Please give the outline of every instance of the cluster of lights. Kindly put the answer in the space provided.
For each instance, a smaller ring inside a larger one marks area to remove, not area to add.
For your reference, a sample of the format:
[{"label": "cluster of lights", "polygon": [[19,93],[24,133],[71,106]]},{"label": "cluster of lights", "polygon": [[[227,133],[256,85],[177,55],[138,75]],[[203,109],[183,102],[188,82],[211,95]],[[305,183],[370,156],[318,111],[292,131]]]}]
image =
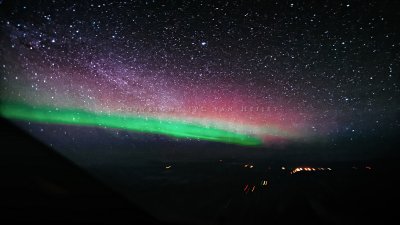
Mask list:
[{"label": "cluster of lights", "polygon": [[[252,164],[244,164],[244,168],[250,168],[250,169],[254,168],[254,165]],[[287,168],[283,166],[282,165],[281,170],[286,170]],[[269,166],[269,171],[271,169]],[[219,161],[222,162],[222,160]]]},{"label": "cluster of lights", "polygon": [[254,166],[255,165],[249,164],[245,164],[244,167],[246,168],[250,168],[251,170]]},{"label": "cluster of lights", "polygon": [[[256,188],[256,185],[250,184],[252,185],[246,184],[243,189],[243,192],[244,190],[245,194],[248,194],[250,192],[254,192]],[[263,180],[261,183],[261,186],[265,187],[264,188],[268,185],[268,181],[267,180]]]},{"label": "cluster of lights", "polygon": [[329,168],[316,167],[318,168],[310,167],[298,167],[294,169],[290,172],[290,174],[294,174],[300,172],[304,172],[302,171],[306,172],[319,171],[324,171],[326,170],[331,171],[332,169],[328,167]]},{"label": "cluster of lights", "polygon": [[[359,167],[354,166],[351,168],[355,170],[362,169],[363,169],[363,167],[359,168]],[[365,166],[364,169],[368,170],[372,170],[372,167],[370,166]]]},{"label": "cluster of lights", "polygon": [[246,194],[251,191],[252,192],[254,192],[256,187],[255,185],[248,186],[250,185],[246,184],[243,190]]}]

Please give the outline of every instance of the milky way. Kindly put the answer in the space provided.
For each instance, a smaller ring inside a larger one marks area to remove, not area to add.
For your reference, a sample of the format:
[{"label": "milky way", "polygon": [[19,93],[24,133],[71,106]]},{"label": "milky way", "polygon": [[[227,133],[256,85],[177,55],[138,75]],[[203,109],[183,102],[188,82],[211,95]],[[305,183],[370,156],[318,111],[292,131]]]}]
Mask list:
[{"label": "milky way", "polygon": [[[383,135],[385,130],[399,129],[399,61],[400,37],[397,19],[400,15],[390,3],[357,1],[305,4],[297,2],[222,2],[186,1],[182,3],[158,1],[43,1],[32,3],[25,1],[4,1],[1,6],[1,97],[2,103],[1,112],[4,117],[32,122],[94,126],[163,134],[169,136],[243,144],[255,144],[272,142],[276,140],[303,141],[320,139],[333,140],[338,137],[345,137],[351,140],[354,136]],[[178,126],[194,126],[198,131],[180,129],[178,133],[169,126],[154,126],[149,124],[171,122]],[[60,119],[59,112],[78,112],[93,119],[74,121],[76,114],[71,113]],[[110,118],[124,118],[129,124],[112,125]],[[153,122],[138,125],[149,120]]]}]

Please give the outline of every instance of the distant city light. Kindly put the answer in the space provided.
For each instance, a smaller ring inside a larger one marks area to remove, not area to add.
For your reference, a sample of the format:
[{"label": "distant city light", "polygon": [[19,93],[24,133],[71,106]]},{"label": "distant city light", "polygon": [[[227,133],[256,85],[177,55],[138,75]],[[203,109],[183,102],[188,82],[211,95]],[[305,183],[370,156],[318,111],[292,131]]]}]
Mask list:
[{"label": "distant city light", "polygon": [[293,174],[303,171],[309,172],[314,171],[320,171],[331,170],[329,171],[333,170],[331,168],[315,167],[316,168],[312,167],[298,167],[294,169],[289,173],[292,174]]},{"label": "distant city light", "polygon": [[244,192],[247,193],[248,191],[248,187],[250,187],[246,184],[244,188]]}]

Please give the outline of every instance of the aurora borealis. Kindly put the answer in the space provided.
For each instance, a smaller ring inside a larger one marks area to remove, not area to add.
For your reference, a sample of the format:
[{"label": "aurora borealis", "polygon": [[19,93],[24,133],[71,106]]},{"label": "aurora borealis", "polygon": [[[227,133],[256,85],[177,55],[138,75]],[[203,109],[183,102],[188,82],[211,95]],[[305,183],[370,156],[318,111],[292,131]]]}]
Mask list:
[{"label": "aurora borealis", "polygon": [[277,142],[325,140],[334,143],[337,138],[345,138],[350,141],[355,137],[373,135],[382,136],[385,130],[398,129],[399,63],[399,40],[398,27],[394,25],[397,12],[380,13],[384,6],[377,3],[362,5],[367,13],[360,14],[356,4],[342,3],[317,4],[314,8],[299,3],[261,2],[216,2],[212,3],[187,1],[183,3],[154,1],[87,1],[83,2],[63,1],[43,1],[37,3],[5,1],[1,3],[1,114],[6,118],[44,124],[105,127],[103,129],[120,129],[146,133],[153,133],[182,138],[248,145],[260,145]]},{"label": "aurora borealis", "polygon": [[159,120],[152,118],[129,117],[120,115],[98,114],[88,112],[81,110],[61,109],[43,108],[31,107],[20,104],[9,104],[5,103],[0,108],[0,114],[6,118],[13,119],[18,119],[36,122],[41,122],[59,124],[67,124],[85,126],[98,126],[110,128],[123,129],[149,133],[159,133],[181,138],[193,138],[203,140],[215,141],[238,144],[245,145],[258,145],[263,142],[255,137],[251,137],[245,134],[234,133],[234,132],[210,126],[205,127],[200,125],[171,120]]}]

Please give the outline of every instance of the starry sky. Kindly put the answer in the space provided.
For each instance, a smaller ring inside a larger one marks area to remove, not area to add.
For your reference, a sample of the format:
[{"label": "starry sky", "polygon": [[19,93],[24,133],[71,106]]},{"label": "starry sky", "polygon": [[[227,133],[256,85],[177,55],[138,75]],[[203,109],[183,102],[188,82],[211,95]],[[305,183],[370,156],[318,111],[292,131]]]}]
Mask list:
[{"label": "starry sky", "polygon": [[[264,144],[277,141],[303,141],[326,140],[333,143],[339,138],[351,141],[357,137],[382,137],[399,129],[399,93],[400,49],[399,2],[393,1],[164,1],[157,0],[149,1],[6,1],[0,1],[0,35],[1,111],[3,117],[31,122],[95,126],[161,134],[169,136],[239,144]],[[167,126],[153,125],[158,122],[170,124]],[[127,121],[139,121],[129,125]],[[186,128],[177,130],[177,126]]]}]

